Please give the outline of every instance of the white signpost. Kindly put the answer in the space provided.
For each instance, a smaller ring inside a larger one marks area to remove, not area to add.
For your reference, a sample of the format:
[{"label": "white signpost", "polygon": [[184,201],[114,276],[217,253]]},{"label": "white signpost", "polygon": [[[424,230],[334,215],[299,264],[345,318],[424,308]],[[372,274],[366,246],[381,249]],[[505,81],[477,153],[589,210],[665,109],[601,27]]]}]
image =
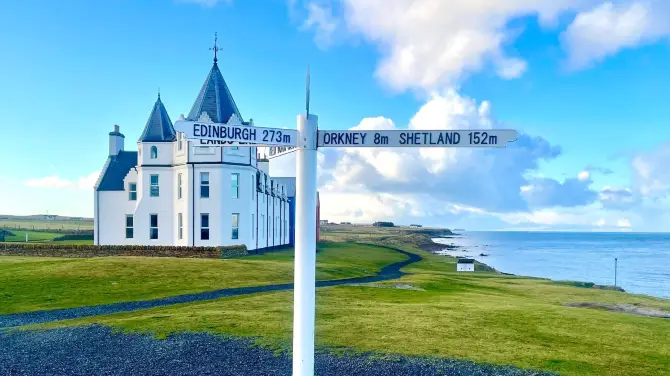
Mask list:
[{"label": "white signpost", "polygon": [[272,156],[277,156],[296,151],[296,199],[293,342],[293,376],[313,376],[314,372],[316,234],[317,147],[477,147],[504,148],[507,143],[515,141],[518,136],[515,130],[430,130],[328,131],[319,131],[317,115],[298,115],[297,130],[253,127],[240,125],[232,125],[185,121],[176,121],[175,130],[184,133],[188,139],[210,140],[218,142],[249,146],[265,146],[276,147]]}]

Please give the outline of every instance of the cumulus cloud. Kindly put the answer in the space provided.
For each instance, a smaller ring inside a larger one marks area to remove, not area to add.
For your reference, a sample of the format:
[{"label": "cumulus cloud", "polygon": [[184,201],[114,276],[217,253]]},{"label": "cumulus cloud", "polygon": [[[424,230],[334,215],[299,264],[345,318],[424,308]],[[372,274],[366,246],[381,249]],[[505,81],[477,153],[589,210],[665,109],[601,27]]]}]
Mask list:
[{"label": "cumulus cloud", "polygon": [[670,169],[668,169],[668,164],[670,160],[670,142],[667,142],[650,151],[645,153],[640,153],[632,158],[631,165],[634,175],[634,188],[644,197],[655,199],[665,197],[670,193]]},{"label": "cumulus cloud", "polygon": [[[500,77],[508,79],[518,78],[529,68],[522,56],[515,56],[513,44],[522,31],[509,25],[519,18],[536,17],[545,28],[559,27],[558,16],[566,15],[571,22],[561,35],[561,42],[568,56],[568,65],[574,69],[584,68],[624,49],[655,41],[670,34],[670,24],[666,22],[670,14],[670,7],[665,0],[623,0],[612,2],[597,0],[486,0],[474,1],[412,0],[305,0],[300,3],[304,11],[303,29],[312,30],[319,45],[324,46],[337,34],[360,38],[378,47],[382,55],[377,71],[378,78],[398,91],[410,89],[433,90],[458,85],[463,78],[484,69],[492,68]],[[297,0],[290,0],[291,15],[296,13]]]},{"label": "cumulus cloud", "polygon": [[605,209],[623,210],[627,210],[635,206],[639,203],[638,199],[629,188],[620,188],[605,186],[599,193],[599,199]]},{"label": "cumulus cloud", "polygon": [[670,8],[665,0],[640,0],[642,1],[622,2],[617,3],[607,2],[603,3],[593,8],[579,13],[561,36],[562,42],[569,55],[569,67],[575,69],[584,68],[615,54],[621,50],[656,41],[660,38],[670,36],[670,25],[667,21],[670,16]]},{"label": "cumulus cloud", "polygon": [[69,180],[55,175],[39,178],[28,179],[25,183],[26,187],[36,188],[55,189],[92,189],[94,186],[99,176],[100,172],[98,171],[75,180]]},{"label": "cumulus cloud", "polygon": [[[501,149],[429,148],[320,148],[318,186],[322,194],[322,213],[333,220],[364,221],[420,218],[424,221],[467,221],[476,222],[481,229],[482,222],[498,228],[508,220],[518,218],[517,223],[545,222],[548,215],[541,209],[588,205],[597,199],[597,193],[590,188],[591,179],[570,178],[560,182],[547,178],[531,177],[541,160],[551,160],[561,154],[560,148],[541,138],[521,133],[518,140]],[[416,112],[406,129],[436,129],[441,130],[464,129],[495,129],[504,127],[493,115],[491,103],[479,102],[452,91],[442,95],[435,95]],[[365,118],[354,129],[377,130],[402,129],[391,120],[383,117]],[[271,174],[280,175],[289,174],[295,161],[292,155],[271,160]]]}]

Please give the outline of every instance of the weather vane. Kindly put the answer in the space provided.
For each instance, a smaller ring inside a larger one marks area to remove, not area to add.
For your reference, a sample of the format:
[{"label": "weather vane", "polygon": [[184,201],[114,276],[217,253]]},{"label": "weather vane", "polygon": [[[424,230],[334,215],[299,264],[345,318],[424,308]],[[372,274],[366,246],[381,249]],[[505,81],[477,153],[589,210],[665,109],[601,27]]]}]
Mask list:
[{"label": "weather vane", "polygon": [[215,32],[214,46],[209,50],[214,51],[214,63],[216,64],[218,60],[217,57],[217,52],[220,51],[220,47],[219,49],[217,45],[218,37],[217,32]]}]

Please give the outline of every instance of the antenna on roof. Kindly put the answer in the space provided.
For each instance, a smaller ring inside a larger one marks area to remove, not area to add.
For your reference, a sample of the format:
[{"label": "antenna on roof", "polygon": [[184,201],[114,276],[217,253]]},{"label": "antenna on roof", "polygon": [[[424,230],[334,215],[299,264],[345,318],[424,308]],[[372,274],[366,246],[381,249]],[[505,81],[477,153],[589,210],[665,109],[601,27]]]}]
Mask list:
[{"label": "antenna on roof", "polygon": [[306,82],[306,116],[308,119],[309,115],[310,95],[310,70],[309,63],[307,67]]},{"label": "antenna on roof", "polygon": [[214,64],[216,64],[218,60],[217,57],[217,52],[220,51],[220,47],[219,49],[217,45],[218,39],[218,35],[216,31],[214,34],[215,38],[214,39],[214,45],[210,50],[214,51]]}]

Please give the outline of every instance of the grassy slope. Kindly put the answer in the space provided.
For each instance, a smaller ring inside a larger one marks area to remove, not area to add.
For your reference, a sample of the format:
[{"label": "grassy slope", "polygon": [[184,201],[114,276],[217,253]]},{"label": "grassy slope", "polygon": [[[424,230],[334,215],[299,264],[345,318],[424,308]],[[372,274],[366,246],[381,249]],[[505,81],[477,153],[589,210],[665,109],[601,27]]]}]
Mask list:
[{"label": "grassy slope", "polygon": [[[466,358],[478,361],[541,369],[572,375],[666,375],[670,365],[670,321],[595,310],[563,307],[561,303],[575,301],[608,301],[620,303],[637,303],[670,309],[670,301],[616,292],[565,286],[539,279],[507,276],[490,273],[456,274],[453,259],[429,254],[411,247],[403,247],[424,256],[425,260],[405,269],[415,274],[404,277],[401,282],[420,287],[426,291],[371,287],[347,286],[318,289],[317,297],[317,344],[327,347],[345,347],[365,351]],[[261,336],[259,343],[285,349],[290,345],[292,318],[292,295],[289,291],[232,298],[66,322],[59,325],[74,325],[101,323],[132,331],[146,331],[161,336],[180,331],[204,331],[228,335]]]},{"label": "grassy slope", "polygon": [[56,233],[42,232],[19,230],[8,230],[14,234],[14,236],[7,236],[5,239],[6,242],[25,242],[26,236],[26,231],[28,234],[28,241],[32,243],[33,242],[43,242],[50,241],[56,237],[64,234]]},{"label": "grassy slope", "polygon": [[[293,255],[289,250],[272,254],[231,260],[119,257],[81,259],[0,257],[0,314],[23,312],[44,309],[65,308],[125,301],[139,300],[232,287],[248,286],[292,282],[293,274]],[[318,257],[317,279],[337,279],[371,275],[385,265],[405,259],[403,255],[381,248],[360,246],[350,247],[340,244],[322,245]]]}]

